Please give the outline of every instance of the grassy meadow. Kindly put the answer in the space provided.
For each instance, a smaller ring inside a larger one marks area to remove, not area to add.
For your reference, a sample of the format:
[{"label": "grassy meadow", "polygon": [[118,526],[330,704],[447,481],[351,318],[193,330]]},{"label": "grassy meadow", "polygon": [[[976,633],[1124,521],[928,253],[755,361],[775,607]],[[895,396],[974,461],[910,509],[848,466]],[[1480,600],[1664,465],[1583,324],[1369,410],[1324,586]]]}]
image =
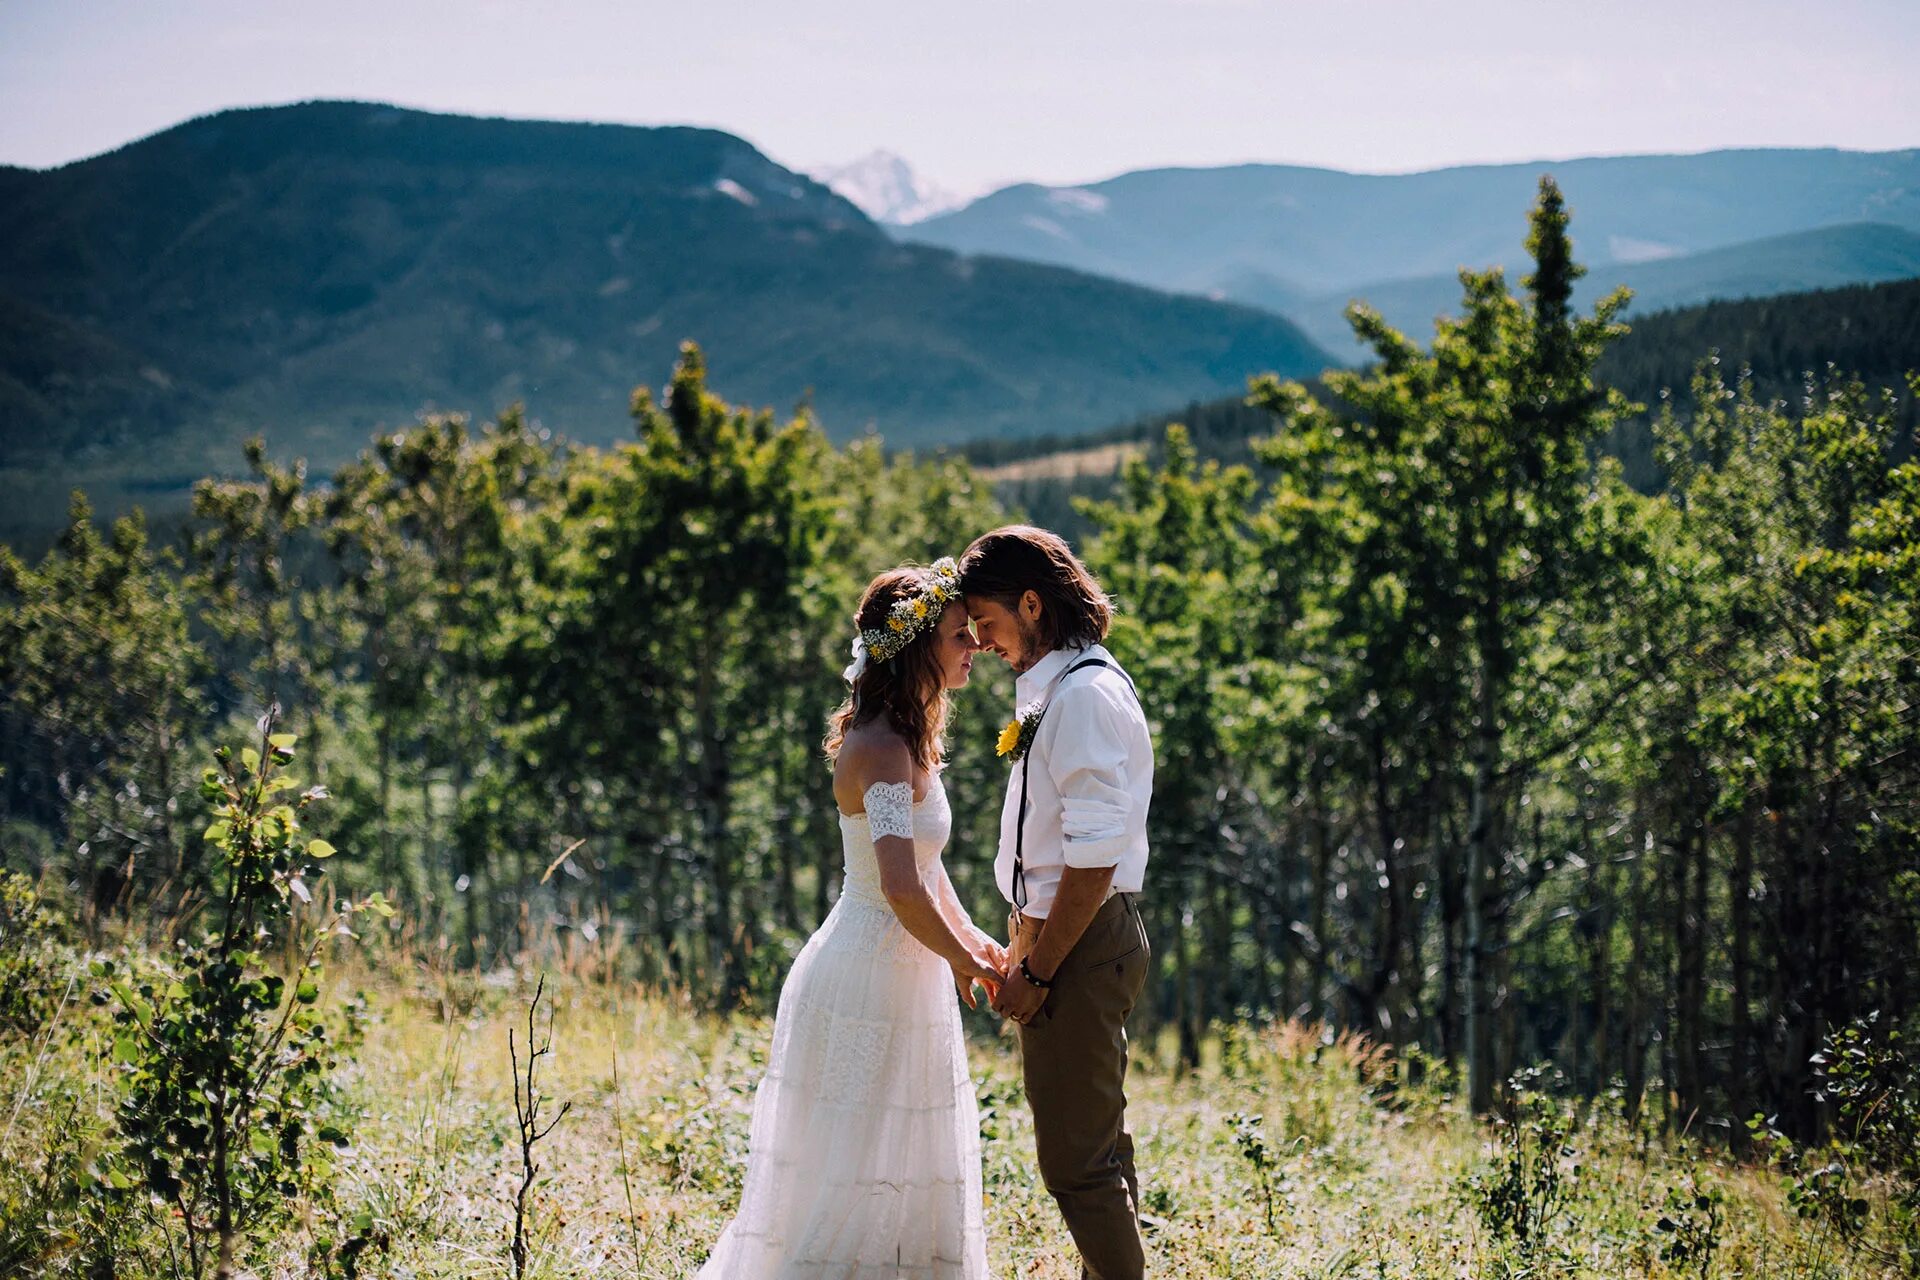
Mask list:
[{"label": "grassy meadow", "polygon": [[[1529,1094],[1507,1122],[1470,1121],[1437,1070],[1410,1086],[1392,1056],[1360,1040],[1291,1022],[1216,1033],[1198,1071],[1179,1071],[1173,1043],[1137,1042],[1130,1093],[1153,1275],[1164,1277],[1367,1277],[1435,1280],[1485,1276],[1875,1277],[1903,1274],[1871,1239],[1795,1213],[1783,1171],[1727,1159],[1627,1124],[1601,1100],[1582,1114]],[[738,1198],[752,1095],[771,1035],[768,1014],[700,1014],[689,1000],[594,976],[603,956],[478,975],[446,967],[431,950],[338,961],[324,997],[349,1029],[329,1109],[351,1140],[332,1154],[334,1203],[303,1203],[244,1259],[241,1274],[281,1277],[327,1274],[428,1278],[512,1276],[510,1241],[522,1171],[509,1036],[525,1081],[529,1001],[544,978],[535,1038],[552,1046],[536,1065],[543,1123],[568,1108],[532,1155],[539,1168],[526,1200],[527,1276],[666,1279],[694,1275]],[[0,1038],[0,1145],[1,1269],[12,1275],[98,1274],[85,1233],[44,1202],[61,1168],[110,1140],[112,1035],[77,970],[39,1034]],[[985,1012],[967,1015],[983,1128],[990,1262],[997,1277],[1077,1276],[1070,1240],[1037,1180],[1013,1042]],[[122,1237],[114,1275],[171,1275],[165,1224],[152,1204]],[[349,1264],[309,1261],[314,1240],[356,1228],[366,1242]]]}]

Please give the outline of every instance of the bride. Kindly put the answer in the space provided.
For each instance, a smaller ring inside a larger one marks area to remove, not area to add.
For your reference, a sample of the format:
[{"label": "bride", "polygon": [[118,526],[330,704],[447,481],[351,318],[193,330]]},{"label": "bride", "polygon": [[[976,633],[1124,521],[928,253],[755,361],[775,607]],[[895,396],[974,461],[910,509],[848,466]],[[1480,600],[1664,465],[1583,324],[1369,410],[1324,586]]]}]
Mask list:
[{"label": "bride", "polygon": [[841,897],[797,958],[778,999],[769,1063],[754,1100],[745,1186],[737,1215],[721,1234],[699,1280],[895,1280],[983,1280],[986,1270],[978,1120],[953,986],[972,1008],[976,982],[992,994],[1005,972],[1005,950],[970,922],[939,859],[952,825],[940,774],[948,691],[967,684],[975,650],[951,557],[926,569],[896,568],[872,580],[859,603],[847,701],[831,717],[826,743],[840,815],[845,870]]}]

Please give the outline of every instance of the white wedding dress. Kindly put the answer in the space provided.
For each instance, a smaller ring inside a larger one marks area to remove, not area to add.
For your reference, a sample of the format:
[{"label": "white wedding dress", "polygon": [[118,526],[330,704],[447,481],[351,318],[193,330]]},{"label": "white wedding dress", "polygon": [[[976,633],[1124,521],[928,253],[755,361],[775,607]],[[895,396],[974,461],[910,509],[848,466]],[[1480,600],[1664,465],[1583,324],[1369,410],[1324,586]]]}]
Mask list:
[{"label": "white wedding dress", "polygon": [[[948,965],[904,930],[883,894],[868,817],[840,815],[845,879],[839,899],[797,958],[778,998],[771,1053],[753,1105],[746,1179],[737,1215],[721,1235],[698,1280],[985,1280],[986,1266],[978,1118],[952,975]],[[922,881],[936,889],[953,818],[937,773],[924,800],[912,806],[913,840]]]}]

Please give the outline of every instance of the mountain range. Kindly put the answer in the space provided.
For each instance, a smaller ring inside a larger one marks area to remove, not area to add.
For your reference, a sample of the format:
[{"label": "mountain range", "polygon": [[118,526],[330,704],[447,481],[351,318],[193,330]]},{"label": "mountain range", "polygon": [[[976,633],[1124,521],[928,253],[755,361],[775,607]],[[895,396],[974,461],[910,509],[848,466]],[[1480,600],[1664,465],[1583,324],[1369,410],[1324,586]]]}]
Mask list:
[{"label": "mountain range", "polygon": [[1738,151],[1461,168],[1387,177],[1278,165],[1144,171],[1081,187],[1014,186],[911,223],[946,198],[887,153],[809,178],[724,131],[477,119],[341,101],[219,112],[57,170],[0,169],[0,531],[59,518],[69,485],[86,486],[102,508],[178,506],[194,478],[234,467],[242,437],[264,431],[272,451],[326,470],[358,452],[371,432],[437,409],[487,416],[518,400],[538,422],[589,444],[624,437],[631,387],[664,379],[683,339],[703,344],[716,390],[734,401],[783,409],[805,401],[838,439],[875,428],[905,447],[1081,433],[1240,390],[1256,371],[1303,377],[1355,356],[1340,311],[1359,296],[1416,336],[1459,299],[1458,268],[1505,265],[1517,288],[1526,215],[1541,172],[1553,172],[1568,195],[1587,297],[1618,282],[1637,290],[1631,318],[1685,303],[1920,276],[1920,152]]},{"label": "mountain range", "polygon": [[683,339],[703,344],[716,390],[736,401],[787,408],[807,398],[829,432],[843,439],[874,426],[896,446],[1109,422],[1150,404],[1233,390],[1263,367],[1313,373],[1328,357],[1285,319],[1245,306],[1173,294],[1051,266],[897,243],[852,204],[722,131],[475,119],[339,102],[221,112],[54,171],[0,170],[0,504],[15,518],[20,498],[58,509],[69,483],[177,499],[195,477],[235,465],[238,439],[263,429],[275,453],[298,452],[322,469],[351,457],[378,425],[403,425],[428,408],[487,414],[520,400],[538,421],[588,443],[625,436],[631,388],[665,380]]},{"label": "mountain range", "polygon": [[1832,150],[1726,150],[1694,155],[1632,156],[1444,169],[1404,175],[1368,175],[1281,164],[1137,171],[1085,186],[1016,185],[896,232],[904,238],[968,253],[992,253],[1063,265],[1167,289],[1242,301],[1288,316],[1343,358],[1356,354],[1341,314],[1349,300],[1363,299],[1418,337],[1458,298],[1457,270],[1500,265],[1516,276],[1525,259],[1516,218],[1531,202],[1540,174],[1552,173],[1569,200],[1576,254],[1589,269],[1588,296],[1622,282],[1637,288],[1636,312],[1699,302],[1920,275],[1920,150],[1869,153]]}]

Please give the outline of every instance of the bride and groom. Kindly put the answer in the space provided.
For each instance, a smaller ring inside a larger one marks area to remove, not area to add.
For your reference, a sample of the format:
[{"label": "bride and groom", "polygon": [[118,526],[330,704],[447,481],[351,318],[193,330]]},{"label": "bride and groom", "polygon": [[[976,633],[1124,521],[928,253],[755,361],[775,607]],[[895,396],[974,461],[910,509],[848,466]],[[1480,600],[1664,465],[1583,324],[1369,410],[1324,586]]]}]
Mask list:
[{"label": "bride and groom", "polygon": [[[977,1110],[954,989],[973,1008],[978,987],[1016,1028],[1041,1173],[1093,1280],[1131,1280],[1144,1272],[1131,1137],[1125,1125],[1126,1020],[1145,983],[1149,950],[1134,898],[1144,883],[1153,759],[1148,727],[1130,680],[1102,645],[1112,613],[1106,595],[1060,537],[1018,525],[979,537],[959,560],[886,571],[869,584],[858,606],[848,697],[831,719],[826,742],[846,859],[841,897],[796,959],[779,997],[770,1056],[753,1105],[746,1178],[740,1206],[699,1275],[702,1280],[892,1280],[901,1277],[977,1280],[987,1274]],[[1005,945],[970,921],[940,860],[953,820],[940,775],[949,692],[966,685],[976,653],[994,651],[1017,671],[1017,714],[999,744],[1014,761],[1002,812],[995,878],[1011,906]]]}]

